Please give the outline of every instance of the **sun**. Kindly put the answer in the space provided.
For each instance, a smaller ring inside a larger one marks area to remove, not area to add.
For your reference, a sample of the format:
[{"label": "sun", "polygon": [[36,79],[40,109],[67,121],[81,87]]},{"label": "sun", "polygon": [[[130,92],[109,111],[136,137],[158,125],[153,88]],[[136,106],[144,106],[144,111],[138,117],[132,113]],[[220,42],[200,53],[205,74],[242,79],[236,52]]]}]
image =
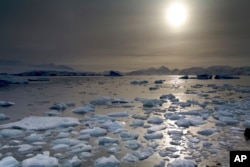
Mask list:
[{"label": "sun", "polygon": [[173,26],[178,27],[182,26],[187,20],[188,12],[187,13],[187,8],[183,3],[179,2],[174,2],[172,3],[168,6],[166,14],[168,23]]}]

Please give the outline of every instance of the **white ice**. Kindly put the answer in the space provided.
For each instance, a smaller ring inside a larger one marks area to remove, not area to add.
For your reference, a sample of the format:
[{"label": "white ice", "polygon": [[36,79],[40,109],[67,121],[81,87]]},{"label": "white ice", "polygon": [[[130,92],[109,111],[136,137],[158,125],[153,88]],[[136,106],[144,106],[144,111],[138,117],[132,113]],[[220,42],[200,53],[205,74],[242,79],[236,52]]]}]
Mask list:
[{"label": "white ice", "polygon": [[94,129],[85,129],[80,131],[81,134],[90,134],[92,136],[96,137],[103,136],[107,134],[107,130],[102,128],[96,127],[92,128]]},{"label": "white ice", "polygon": [[0,130],[0,135],[4,137],[5,138],[15,138],[19,137],[24,136],[24,132],[22,130],[14,129],[2,129],[4,130]]},{"label": "white ice", "polygon": [[95,167],[105,167],[103,166],[108,167],[119,167],[121,164],[119,160],[118,161],[114,155],[110,155],[109,157],[103,157],[96,159],[94,165],[95,163]]},{"label": "white ice", "polygon": [[0,161],[0,166],[3,167],[19,167],[19,162],[14,158],[15,157],[10,156],[6,157],[1,160]]},{"label": "white ice", "polygon": [[71,111],[75,113],[82,114],[89,113],[90,112],[94,112],[95,110],[94,106],[90,104],[86,105],[82,107],[79,107],[72,110]]},{"label": "white ice", "polygon": [[0,129],[6,128],[10,128],[15,127],[28,130],[43,130],[55,128],[62,127],[75,126],[79,124],[80,124],[77,118],[65,117],[48,117],[34,116],[30,116],[19,121],[12,123],[11,123],[0,125]]},{"label": "white ice", "polygon": [[154,150],[151,148],[146,148],[136,151],[135,150],[132,154],[140,160],[143,160],[149,158],[152,154],[153,156]]},{"label": "white ice", "polygon": [[0,113],[0,120],[5,120],[9,119],[9,117],[2,113]]},{"label": "white ice", "polygon": [[31,158],[26,159],[21,163],[21,167],[35,167],[33,166],[42,167],[58,167],[59,165],[58,160],[54,157],[50,157],[46,155],[43,155],[39,154]]},{"label": "white ice", "polygon": [[129,153],[128,153],[123,157],[122,157],[121,161],[124,162],[136,162],[138,160],[137,157],[136,157],[133,155]]},{"label": "white ice", "polygon": [[0,107],[8,107],[14,105],[16,103],[9,101],[1,101],[0,99]]},{"label": "white ice", "polygon": [[131,114],[127,111],[122,111],[124,112],[117,112],[109,113],[108,116],[113,117],[126,117],[130,115]]},{"label": "white ice", "polygon": [[193,162],[195,161],[189,160],[181,159],[177,159],[175,160],[168,165],[168,167],[197,167],[197,165]]}]

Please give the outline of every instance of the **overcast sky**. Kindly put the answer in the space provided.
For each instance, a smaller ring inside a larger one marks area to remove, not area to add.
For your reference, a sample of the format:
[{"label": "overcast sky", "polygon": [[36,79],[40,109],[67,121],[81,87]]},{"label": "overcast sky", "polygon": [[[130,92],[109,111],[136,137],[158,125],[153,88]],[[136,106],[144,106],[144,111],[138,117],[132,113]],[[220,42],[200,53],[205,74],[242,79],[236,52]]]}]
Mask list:
[{"label": "overcast sky", "polygon": [[195,66],[205,67],[213,65],[220,65],[243,66],[249,65],[250,59],[250,1],[246,0],[182,0],[188,11],[188,18],[185,24],[177,28],[172,26],[167,22],[166,15],[167,6],[174,0],[103,0],[39,0],[0,0],[0,60],[18,60],[28,64],[33,64],[52,63],[69,65],[75,67],[96,71],[112,69],[121,70],[128,70],[145,68],[150,67],[158,67],[162,65],[172,68],[181,68]]}]

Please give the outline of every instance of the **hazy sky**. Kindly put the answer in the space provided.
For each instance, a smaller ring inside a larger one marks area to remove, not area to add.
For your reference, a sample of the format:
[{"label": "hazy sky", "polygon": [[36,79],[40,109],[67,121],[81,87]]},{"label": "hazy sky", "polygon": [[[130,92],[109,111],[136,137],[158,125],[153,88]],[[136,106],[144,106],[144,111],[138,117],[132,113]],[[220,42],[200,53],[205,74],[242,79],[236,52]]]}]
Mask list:
[{"label": "hazy sky", "polygon": [[80,68],[99,71],[105,69],[130,70],[151,67],[158,67],[162,65],[172,68],[181,68],[193,66],[227,65],[236,66],[240,66],[249,65],[250,59],[250,0],[178,0],[184,3],[188,11],[188,18],[185,24],[177,28],[168,23],[166,17],[166,11],[169,4],[175,0],[56,0],[0,0],[0,59],[19,60],[25,63],[34,64],[49,63],[64,64]]}]

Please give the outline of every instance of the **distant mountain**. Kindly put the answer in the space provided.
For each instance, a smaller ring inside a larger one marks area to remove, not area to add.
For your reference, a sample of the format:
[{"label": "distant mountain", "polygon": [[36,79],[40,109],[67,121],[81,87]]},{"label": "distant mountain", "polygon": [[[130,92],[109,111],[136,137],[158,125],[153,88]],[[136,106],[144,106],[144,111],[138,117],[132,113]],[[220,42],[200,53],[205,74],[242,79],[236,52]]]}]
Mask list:
[{"label": "distant mountain", "polygon": [[131,71],[133,72],[128,72],[127,75],[191,75],[208,74],[212,75],[219,74],[238,75],[250,75],[250,68],[249,66],[241,67],[222,66],[211,66],[207,68],[199,67],[194,67],[182,69],[175,69],[171,70],[168,68],[164,66],[159,67],[161,68],[151,68],[139,70]]},{"label": "distant mountain", "polygon": [[171,74],[172,71],[168,68],[164,66],[159,67],[161,68],[153,68],[138,70],[126,73],[128,74],[126,75],[164,75]]}]

